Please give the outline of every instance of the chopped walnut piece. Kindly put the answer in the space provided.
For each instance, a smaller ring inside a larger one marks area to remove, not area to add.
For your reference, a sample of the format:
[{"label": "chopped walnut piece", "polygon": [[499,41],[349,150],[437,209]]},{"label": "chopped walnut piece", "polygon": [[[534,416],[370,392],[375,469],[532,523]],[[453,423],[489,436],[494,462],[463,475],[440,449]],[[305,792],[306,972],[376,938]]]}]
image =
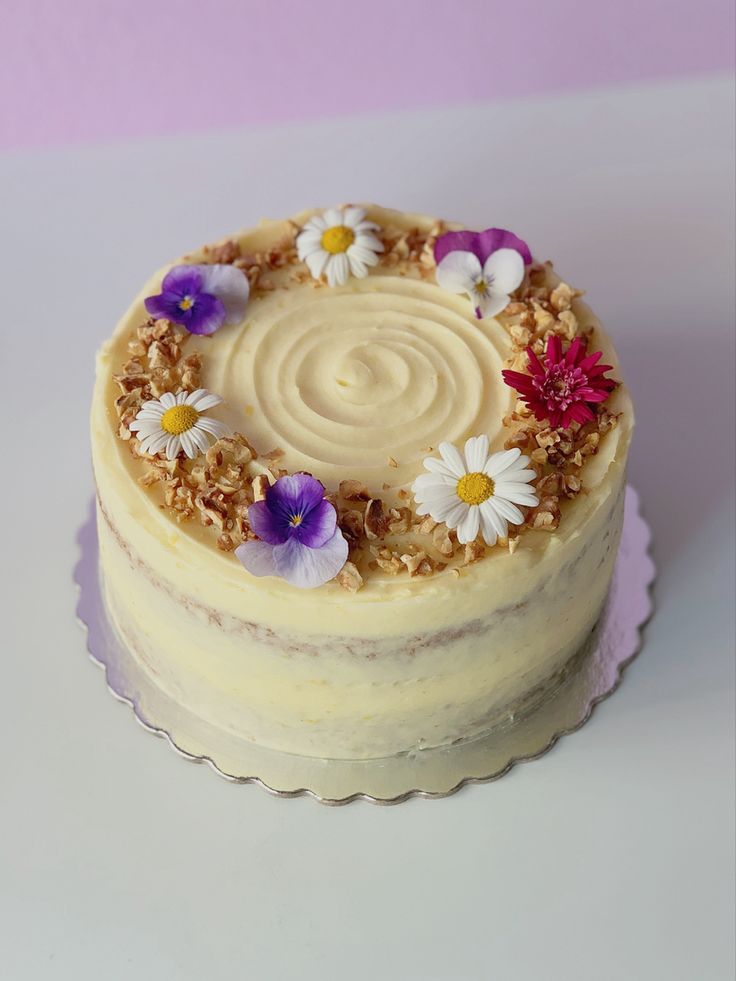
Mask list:
[{"label": "chopped walnut piece", "polygon": [[261,501],[265,500],[267,491],[270,485],[270,482],[266,474],[259,474],[252,478],[251,483],[254,501]]},{"label": "chopped walnut piece", "polygon": [[352,509],[341,509],[338,513],[338,523],[345,536],[350,543],[354,544],[360,541],[363,537],[364,527],[363,514],[359,511]]},{"label": "chopped walnut piece", "polygon": [[554,495],[560,495],[562,492],[562,483],[563,475],[557,472],[553,472],[542,477],[536,484],[536,491],[539,497]]},{"label": "chopped walnut piece", "polygon": [[570,498],[575,496],[580,492],[582,485],[579,477],[573,474],[567,474],[562,477],[563,488],[565,495]]},{"label": "chopped walnut piece", "polygon": [[483,558],[485,554],[485,547],[482,543],[475,541],[465,545],[463,565],[469,565]]},{"label": "chopped walnut piece", "polygon": [[214,524],[222,531],[224,530],[227,513],[227,508],[213,497],[199,494],[195,500],[196,507],[200,510],[202,523],[206,525]]},{"label": "chopped walnut piece", "polygon": [[239,242],[232,240],[225,241],[227,242],[212,246],[206,246],[204,249],[205,258],[206,262],[216,264],[233,264],[241,255],[241,248]]},{"label": "chopped walnut piece", "polygon": [[454,544],[449,530],[445,524],[441,523],[436,525],[432,533],[433,545],[441,554],[449,557],[454,553]]},{"label": "chopped walnut piece", "polygon": [[576,335],[578,330],[578,323],[577,318],[571,310],[563,310],[558,314],[558,318],[557,332],[559,333],[569,341],[572,341]]},{"label": "chopped walnut piece", "polygon": [[412,523],[412,513],[410,509],[406,507],[397,508],[390,509],[389,516],[389,533],[395,535],[405,534],[410,530]]},{"label": "chopped walnut piece", "polygon": [[364,520],[364,524],[366,536],[370,539],[375,539],[382,538],[389,532],[389,519],[385,514],[383,508],[383,502],[379,499],[372,499],[367,503]]},{"label": "chopped walnut piece", "polygon": [[352,561],[347,561],[335,578],[338,583],[344,588],[352,592],[357,592],[363,585],[364,581],[357,567]]},{"label": "chopped walnut piece", "polygon": [[420,550],[415,553],[405,553],[400,556],[400,560],[406,567],[411,577],[431,575],[434,570],[433,564],[431,560],[424,551]]},{"label": "chopped walnut piece", "polygon": [[370,550],[375,559],[376,565],[384,571],[392,575],[397,575],[403,568],[399,554],[386,547],[380,549],[372,545]]},{"label": "chopped walnut piece", "polygon": [[223,533],[217,538],[216,543],[217,548],[223,551],[231,551],[235,549],[236,545],[229,533]]},{"label": "chopped walnut piece", "polygon": [[512,325],[509,329],[509,333],[515,346],[519,349],[526,350],[532,338],[532,334],[530,329],[522,324]]},{"label": "chopped walnut piece", "polygon": [[339,495],[344,499],[350,501],[362,501],[366,502],[371,499],[371,495],[366,486],[362,482],[355,480],[347,479],[340,482],[339,487]]},{"label": "chopped walnut piece", "polygon": [[419,526],[418,531],[423,534],[429,534],[438,526],[438,522],[429,515],[424,517]]},{"label": "chopped walnut piece", "polygon": [[536,441],[539,446],[545,448],[551,447],[559,443],[561,438],[559,432],[551,428],[547,428],[536,434]]},{"label": "chopped walnut piece", "polygon": [[162,474],[157,468],[152,467],[141,475],[138,479],[139,483],[143,486],[149,487],[158,482],[162,479]]},{"label": "chopped walnut piece", "polygon": [[580,451],[583,456],[588,455],[592,455],[596,453],[600,442],[600,433],[596,432],[592,432],[586,435],[584,443],[580,450]]},{"label": "chopped walnut piece", "polygon": [[543,497],[538,507],[531,510],[528,515],[526,523],[535,530],[553,531],[558,527],[560,519],[560,511],[557,496]]},{"label": "chopped walnut piece", "polygon": [[561,282],[550,292],[549,301],[556,311],[571,310],[572,300],[581,295],[581,291],[575,290],[565,282]]},{"label": "chopped walnut piece", "polygon": [[553,330],[555,325],[555,315],[546,309],[538,301],[533,301],[533,312],[536,330],[542,333],[546,333]]}]

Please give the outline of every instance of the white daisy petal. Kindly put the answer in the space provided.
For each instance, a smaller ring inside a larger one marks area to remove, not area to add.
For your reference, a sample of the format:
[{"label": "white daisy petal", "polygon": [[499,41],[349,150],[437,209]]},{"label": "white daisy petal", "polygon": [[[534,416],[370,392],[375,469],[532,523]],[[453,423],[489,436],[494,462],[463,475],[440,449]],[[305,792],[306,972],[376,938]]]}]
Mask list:
[{"label": "white daisy petal", "polygon": [[412,490],[424,490],[430,488],[454,488],[457,483],[457,478],[439,473],[429,473],[425,474],[421,474],[413,481]]},{"label": "white daisy petal", "polygon": [[458,520],[464,515],[464,509],[469,506],[463,502],[455,495],[448,497],[439,503],[431,505],[423,503],[423,507],[427,508],[427,513],[431,513],[432,517],[438,521],[446,521],[451,514],[459,507],[463,509],[459,515]]},{"label": "white daisy petal", "polygon": [[536,477],[536,472],[531,469],[515,469],[515,466],[512,466],[496,477],[495,483],[500,486],[505,479],[513,482],[528,482]]},{"label": "white daisy petal", "polygon": [[322,214],[327,228],[342,226],[344,223],[343,214],[338,208],[329,208]]},{"label": "white daisy petal", "polygon": [[497,536],[503,538],[507,537],[508,529],[506,521],[498,512],[494,506],[494,499],[490,498],[480,506],[483,514]]},{"label": "white daisy petal", "polygon": [[509,248],[501,248],[492,253],[486,261],[483,267],[484,276],[492,281],[494,288],[501,293],[508,294],[514,291],[521,283],[524,277],[525,266],[523,258],[517,250]]},{"label": "white daisy petal", "polygon": [[129,426],[130,432],[138,432],[138,438],[142,440],[150,436],[162,432],[160,421],[153,421],[136,419]]},{"label": "white daisy petal", "polygon": [[450,529],[454,529],[458,527],[461,521],[463,521],[470,506],[466,503],[459,500],[455,505],[444,517],[438,518],[432,515],[436,520],[445,522]]},{"label": "white daisy petal", "polygon": [[520,510],[513,504],[504,498],[494,494],[493,501],[496,511],[505,519],[509,522],[515,525],[520,525],[524,523],[524,516]]},{"label": "white daisy petal", "polygon": [[326,230],[327,226],[324,216],[320,214],[316,214],[309,219],[308,220],[303,227],[306,230],[316,230],[323,232]]},{"label": "white daisy petal", "polygon": [[158,413],[154,412],[149,409],[140,409],[135,419],[143,421],[143,420],[160,425],[164,412],[164,410]]},{"label": "white daisy petal", "polygon": [[176,401],[175,396],[171,393],[166,392],[160,398],[160,403],[164,408],[166,410],[172,408],[176,405]]},{"label": "white daisy petal", "polygon": [[316,230],[308,230],[301,232],[298,236],[296,241],[298,258],[302,261],[310,254],[315,251],[321,249],[321,244],[323,232],[315,229]]},{"label": "white daisy petal", "polygon": [[168,434],[159,432],[148,436],[142,439],[140,445],[140,451],[145,454],[154,455],[162,450],[165,446],[168,439]]},{"label": "white daisy petal", "polygon": [[452,444],[448,442],[441,442],[438,448],[441,455],[451,472],[458,480],[461,477],[467,472],[465,462],[458,449]]},{"label": "white daisy petal", "polygon": [[347,249],[347,255],[352,275],[357,278],[365,278],[368,274],[368,266],[360,259],[353,254],[351,254],[351,249]]},{"label": "white daisy petal", "polygon": [[418,503],[426,504],[433,509],[438,508],[449,502],[455,503],[458,499],[457,495],[453,488],[442,488],[438,489],[427,490],[416,494],[416,499]]},{"label": "white daisy petal", "polygon": [[526,484],[520,484],[508,483],[499,488],[501,496],[506,500],[518,505],[534,507],[539,503],[537,496],[533,493],[533,489]]},{"label": "white daisy petal", "polygon": [[160,417],[166,410],[159,400],[148,400],[141,405],[141,412],[151,412]]},{"label": "white daisy petal", "polygon": [[436,267],[436,281],[441,288],[454,293],[467,293],[472,292],[474,284],[481,274],[481,263],[473,253],[460,250],[454,250],[446,255]]},{"label": "white daisy petal", "polygon": [[182,405],[186,403],[187,397],[187,391],[180,391],[176,396],[176,405]]},{"label": "white daisy petal", "polygon": [[373,233],[362,232],[356,234],[353,245],[358,248],[365,249],[374,252],[382,252],[384,249],[384,245]]},{"label": "white daisy petal", "polygon": [[374,222],[367,220],[356,224],[353,229],[356,234],[360,233],[369,232],[380,231],[380,226]]},{"label": "white daisy petal", "polygon": [[496,544],[498,536],[493,522],[489,516],[489,512],[486,508],[487,502],[485,502],[479,506],[480,516],[480,525],[483,538],[487,545],[492,546]]},{"label": "white daisy petal", "polygon": [[180,436],[181,444],[185,454],[190,459],[194,459],[198,454],[198,448],[196,442],[193,440],[190,429],[181,433]]},{"label": "white daisy petal", "polygon": [[478,506],[469,506],[467,514],[457,527],[457,533],[458,541],[462,544],[467,544],[473,542],[478,534],[480,523],[480,515]]},{"label": "white daisy petal", "polygon": [[344,209],[342,216],[342,218],[344,225],[352,229],[354,229],[362,223],[366,213],[365,210],[358,207],[352,206]]},{"label": "white daisy petal", "polygon": [[485,434],[477,437],[471,437],[466,441],[464,449],[467,468],[469,472],[482,472],[488,458],[489,440]]},{"label": "white daisy petal", "polygon": [[166,455],[169,460],[175,460],[181,450],[181,441],[179,435],[170,435],[167,441],[165,449]]},{"label": "white daisy petal", "polygon": [[199,388],[186,395],[186,404],[191,406],[196,407],[196,403],[200,397],[208,394],[207,389]]},{"label": "white daisy petal", "polygon": [[374,266],[378,264],[379,260],[377,254],[373,251],[360,245],[354,243],[347,249],[347,254],[350,259],[357,259],[368,266]]},{"label": "white daisy petal", "polygon": [[345,285],[349,279],[350,271],[349,262],[346,253],[339,253],[331,255],[326,269],[327,275],[328,285],[332,287]]},{"label": "white daisy petal", "polygon": [[206,453],[209,447],[210,443],[207,432],[203,430],[196,424],[190,431],[190,435],[200,453]]},{"label": "white daisy petal", "polygon": [[454,472],[443,460],[432,457],[427,457],[423,462],[424,467],[430,472],[450,478],[457,481],[459,475]]},{"label": "white daisy petal", "polygon": [[482,471],[488,476],[494,479],[521,457],[521,450],[515,447],[511,449],[492,454],[488,459]]},{"label": "white daisy petal", "polygon": [[506,294],[492,288],[482,296],[473,295],[473,299],[480,313],[481,319],[490,318],[495,316],[506,308],[510,302],[510,297]]},{"label": "white daisy petal", "polygon": [[229,431],[228,427],[221,421],[202,416],[197,422],[197,427],[205,432],[210,433],[217,438],[227,434]]},{"label": "white daisy petal", "polygon": [[197,410],[197,412],[204,412],[218,405],[222,404],[223,399],[219,396],[206,390],[198,390],[188,398],[187,403]]},{"label": "white daisy petal", "polygon": [[314,279],[319,279],[327,266],[331,257],[327,251],[320,248],[320,250],[312,253],[304,259],[309,269],[310,273]]}]

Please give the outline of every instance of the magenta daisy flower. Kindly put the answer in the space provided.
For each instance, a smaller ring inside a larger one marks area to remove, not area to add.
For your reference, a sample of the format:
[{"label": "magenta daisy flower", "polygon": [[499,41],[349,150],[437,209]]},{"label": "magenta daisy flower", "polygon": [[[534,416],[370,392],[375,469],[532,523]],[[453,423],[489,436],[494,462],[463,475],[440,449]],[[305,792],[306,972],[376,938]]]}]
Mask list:
[{"label": "magenta daisy flower", "polygon": [[543,364],[529,347],[527,350],[529,374],[507,369],[502,372],[505,383],[518,391],[522,399],[538,420],[547,420],[553,428],[569,428],[572,422],[583,424],[594,419],[593,405],[606,401],[617,382],[604,376],[613,366],[598,363],[602,352],[587,354],[585,341],[578,337],[574,339],[563,356],[560,337],[550,334]]}]

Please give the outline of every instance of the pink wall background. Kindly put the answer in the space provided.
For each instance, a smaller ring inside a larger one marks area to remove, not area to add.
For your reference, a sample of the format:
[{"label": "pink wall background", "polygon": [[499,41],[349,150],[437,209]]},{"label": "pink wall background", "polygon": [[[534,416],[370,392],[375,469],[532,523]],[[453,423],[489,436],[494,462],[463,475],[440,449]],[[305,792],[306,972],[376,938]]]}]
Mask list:
[{"label": "pink wall background", "polygon": [[126,0],[0,0],[0,149],[120,138],[484,100],[721,70],[734,68],[734,0],[375,0]]}]

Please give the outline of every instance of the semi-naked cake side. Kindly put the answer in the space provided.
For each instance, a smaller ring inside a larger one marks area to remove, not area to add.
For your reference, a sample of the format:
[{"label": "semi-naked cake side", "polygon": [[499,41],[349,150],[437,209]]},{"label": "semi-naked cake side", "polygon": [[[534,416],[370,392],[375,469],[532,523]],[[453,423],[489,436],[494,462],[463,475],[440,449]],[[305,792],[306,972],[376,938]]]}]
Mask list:
[{"label": "semi-naked cake side", "polygon": [[[533,262],[522,241],[499,229],[458,238],[459,228],[422,216],[369,207],[302,213],[290,221],[268,222],[175,263],[182,286],[163,269],[146,285],[99,354],[91,419],[101,570],[108,610],[123,640],[158,685],[191,712],[247,740],[289,753],[327,758],[376,758],[471,738],[504,721],[571,661],[593,630],[605,602],[622,525],[625,467],[634,416],[613,349],[596,318],[548,264]],[[188,315],[207,306],[204,330]]]}]

